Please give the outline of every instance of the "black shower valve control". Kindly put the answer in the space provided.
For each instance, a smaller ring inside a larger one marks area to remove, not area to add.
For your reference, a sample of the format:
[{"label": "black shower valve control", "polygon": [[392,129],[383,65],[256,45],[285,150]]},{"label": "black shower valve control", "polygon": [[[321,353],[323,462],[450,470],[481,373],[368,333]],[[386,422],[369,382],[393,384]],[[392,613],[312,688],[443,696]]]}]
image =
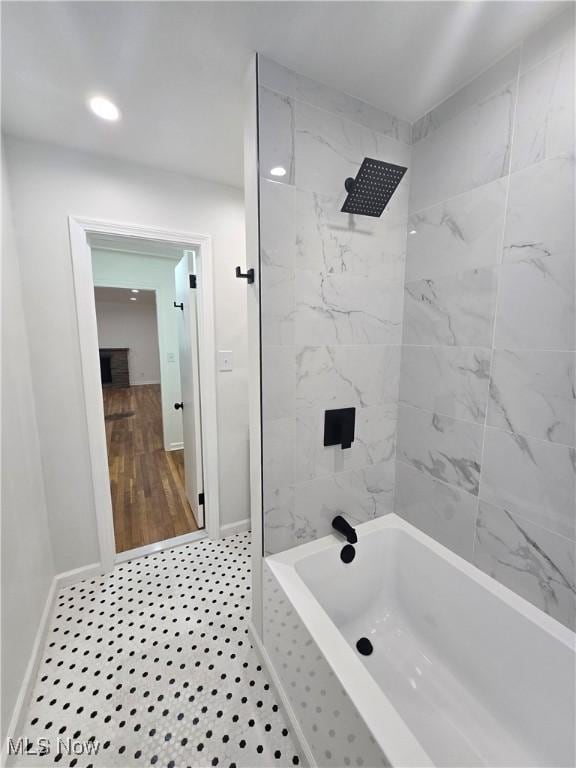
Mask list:
[{"label": "black shower valve control", "polygon": [[354,440],[355,432],[355,408],[345,408],[326,410],[324,422],[324,446],[340,445],[342,449],[346,449],[350,448]]}]

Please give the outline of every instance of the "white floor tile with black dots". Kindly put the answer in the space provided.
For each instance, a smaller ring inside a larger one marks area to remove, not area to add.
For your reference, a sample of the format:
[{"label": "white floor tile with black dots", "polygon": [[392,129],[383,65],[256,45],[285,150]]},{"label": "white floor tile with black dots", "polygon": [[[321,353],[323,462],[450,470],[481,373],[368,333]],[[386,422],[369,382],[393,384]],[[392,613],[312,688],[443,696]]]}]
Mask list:
[{"label": "white floor tile with black dots", "polygon": [[[29,739],[50,738],[51,755],[16,759],[17,765],[104,766],[212,766],[262,768],[299,765],[301,757],[248,636],[250,601],[250,562],[248,534],[238,534],[215,542],[205,539],[190,545],[121,564],[109,575],[60,590],[23,735]],[[57,738],[75,742],[97,741],[100,745],[97,755],[53,754]]]}]

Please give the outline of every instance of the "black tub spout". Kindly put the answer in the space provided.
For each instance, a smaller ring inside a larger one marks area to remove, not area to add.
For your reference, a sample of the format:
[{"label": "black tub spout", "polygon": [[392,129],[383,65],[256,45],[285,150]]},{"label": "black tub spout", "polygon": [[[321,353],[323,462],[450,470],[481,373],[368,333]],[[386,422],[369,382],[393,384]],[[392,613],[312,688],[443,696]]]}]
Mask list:
[{"label": "black tub spout", "polygon": [[341,515],[337,515],[332,521],[332,527],[342,535],[344,536],[349,544],[357,544],[357,535],[354,529]]}]

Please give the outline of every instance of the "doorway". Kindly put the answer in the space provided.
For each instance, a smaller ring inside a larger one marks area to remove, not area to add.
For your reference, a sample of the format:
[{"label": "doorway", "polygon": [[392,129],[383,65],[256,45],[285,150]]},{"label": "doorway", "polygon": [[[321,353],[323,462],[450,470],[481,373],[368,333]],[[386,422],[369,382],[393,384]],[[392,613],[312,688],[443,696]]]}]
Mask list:
[{"label": "doorway", "polygon": [[[111,568],[113,563],[191,541],[207,534],[214,539],[219,535],[214,332],[210,238],[111,224],[70,218],[70,228],[95,497],[102,562]],[[123,335],[109,336],[111,314],[119,315]],[[104,298],[116,306],[103,313]],[[141,266],[129,273],[124,269],[129,264]],[[139,342],[147,342],[147,349],[138,351]],[[125,377],[118,383],[118,371]]]},{"label": "doorway", "polygon": [[[161,359],[158,330],[160,314],[167,308],[162,307],[163,295],[157,301],[157,291],[143,288],[137,281],[140,273],[148,273],[157,257],[114,251],[115,271],[124,260],[128,275],[132,274],[139,287],[122,288],[100,285],[95,286],[95,299],[98,334],[100,367],[113,514],[115,546],[117,554],[152,545],[197,531],[201,528],[187,500],[185,490],[184,449],[164,444],[161,387]],[[101,273],[106,271],[106,251],[93,249],[93,270]],[[171,262],[158,262],[157,272],[170,274]],[[176,352],[169,352],[170,358],[177,368]],[[166,322],[167,330],[174,330],[173,324]],[[169,340],[169,346],[176,347],[174,340]],[[188,464],[193,467],[194,457]],[[197,357],[192,364],[198,366]]]}]

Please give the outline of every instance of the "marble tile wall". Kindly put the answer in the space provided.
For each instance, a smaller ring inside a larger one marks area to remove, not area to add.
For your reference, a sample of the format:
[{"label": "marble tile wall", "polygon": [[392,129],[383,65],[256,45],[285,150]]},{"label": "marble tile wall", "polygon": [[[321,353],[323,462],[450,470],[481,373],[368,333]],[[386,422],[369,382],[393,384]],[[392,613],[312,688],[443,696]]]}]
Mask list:
[{"label": "marble tile wall", "polygon": [[[263,456],[264,543],[267,554],[277,552],[329,533],[331,519],[340,512],[359,522],[393,510],[395,463],[409,182],[407,174],[381,219],[352,216],[339,211],[345,197],[344,180],[355,175],[365,155],[410,167],[410,125],[370,106],[293,73],[260,56],[259,63],[259,122]],[[323,421],[326,408],[356,407],[356,438],[351,448],[323,447]],[[269,173],[279,165],[287,171],[281,178]]]},{"label": "marble tile wall", "polygon": [[575,374],[574,9],[570,7],[484,74],[414,124],[398,412],[395,511],[566,625],[574,627],[576,616],[575,554],[576,550],[576,391]]}]

